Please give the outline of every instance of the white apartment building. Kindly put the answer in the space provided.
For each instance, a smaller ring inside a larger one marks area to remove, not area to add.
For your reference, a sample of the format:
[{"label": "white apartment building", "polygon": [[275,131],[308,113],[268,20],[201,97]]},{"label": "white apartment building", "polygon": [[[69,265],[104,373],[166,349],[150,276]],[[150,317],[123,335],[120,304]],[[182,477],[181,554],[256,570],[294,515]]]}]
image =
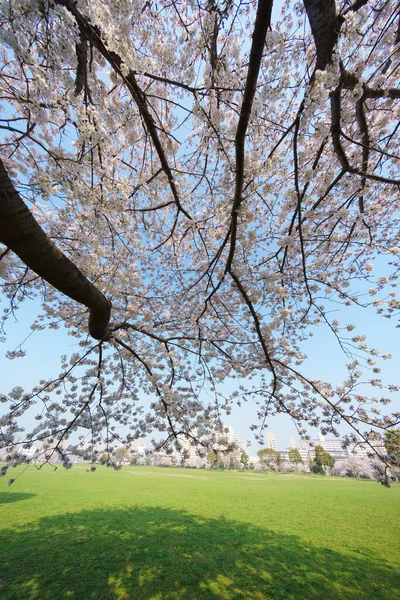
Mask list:
[{"label": "white apartment building", "polygon": [[246,441],[241,437],[235,434],[233,428],[229,426],[226,426],[227,432],[216,432],[214,433],[216,440],[215,444],[213,445],[213,449],[222,451],[228,447],[226,446],[233,446],[234,448],[231,454],[234,458],[239,461],[242,453],[244,452],[250,456],[250,442]]},{"label": "white apartment building", "polygon": [[319,445],[336,460],[341,460],[346,459],[349,455],[348,450],[342,447],[342,441],[338,439],[325,440],[322,435],[319,435],[318,439],[307,440],[303,439],[300,440],[300,447],[299,451],[303,461],[315,456],[315,446]]},{"label": "white apartment building", "polygon": [[267,435],[267,442],[268,448],[272,449],[275,451],[277,451],[277,445],[276,440],[273,433],[272,432],[268,432]]}]

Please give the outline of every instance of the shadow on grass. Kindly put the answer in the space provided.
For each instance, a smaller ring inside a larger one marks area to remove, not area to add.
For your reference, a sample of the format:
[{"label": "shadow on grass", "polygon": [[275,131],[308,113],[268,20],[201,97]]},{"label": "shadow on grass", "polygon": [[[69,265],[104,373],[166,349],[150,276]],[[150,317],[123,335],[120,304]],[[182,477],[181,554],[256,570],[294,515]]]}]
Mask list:
[{"label": "shadow on grass", "polygon": [[24,500],[30,499],[30,498],[34,497],[34,494],[28,493],[14,493],[0,492],[0,505],[5,504],[17,502]]},{"label": "shadow on grass", "polygon": [[49,600],[69,599],[80,600],[210,600],[229,599],[264,600],[271,599],[294,600],[313,599],[328,600],[395,599],[400,581],[399,573],[384,564],[379,564],[365,557],[356,557],[314,547],[305,547],[297,536],[281,534],[246,524],[231,522],[223,519],[205,520],[188,513],[160,508],[136,508],[123,510],[98,510],[43,518],[30,530],[8,531],[0,542],[0,597],[4,600],[22,600],[26,599]]}]

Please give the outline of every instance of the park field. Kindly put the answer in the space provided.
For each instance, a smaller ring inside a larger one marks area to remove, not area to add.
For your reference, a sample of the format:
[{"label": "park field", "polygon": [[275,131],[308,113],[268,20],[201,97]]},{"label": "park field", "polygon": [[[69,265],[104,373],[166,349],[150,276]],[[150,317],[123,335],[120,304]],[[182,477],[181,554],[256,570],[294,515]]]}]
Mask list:
[{"label": "park field", "polygon": [[9,489],[5,480],[16,475],[12,472],[0,481],[0,599],[5,600],[93,600],[266,600],[271,599],[294,600],[361,600],[398,599],[400,595],[400,484],[387,489],[372,481],[289,474],[214,472],[167,468],[126,467],[119,473],[101,466],[95,473],[87,473],[84,466],[79,465],[70,470],[43,468],[40,472],[30,466]]}]

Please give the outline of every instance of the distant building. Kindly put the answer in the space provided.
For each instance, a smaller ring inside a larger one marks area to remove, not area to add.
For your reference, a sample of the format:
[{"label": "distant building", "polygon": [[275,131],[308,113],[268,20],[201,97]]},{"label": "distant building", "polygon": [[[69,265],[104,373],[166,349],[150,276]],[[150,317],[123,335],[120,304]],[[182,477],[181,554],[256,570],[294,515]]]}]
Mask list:
[{"label": "distant building", "polygon": [[26,447],[25,448],[23,444],[19,444],[0,449],[0,462],[6,462],[7,456],[13,453],[19,453],[25,456],[27,460],[32,460],[38,451],[37,446],[33,446],[29,448]]},{"label": "distant building", "polygon": [[293,437],[290,437],[289,439],[290,447],[291,449],[295,449],[296,447],[295,441]]},{"label": "distant building", "polygon": [[368,452],[364,445],[360,444],[353,444],[355,443],[348,445],[348,452],[349,456],[355,456],[359,458],[368,458]]},{"label": "distant building", "polygon": [[310,440],[300,439],[300,448],[299,452],[304,462],[309,458],[314,458],[315,454],[315,446],[320,446],[336,460],[342,460],[348,457],[349,454],[347,450],[342,447],[343,442],[339,439],[326,440],[322,435],[319,435],[317,439]]},{"label": "distant building", "polygon": [[349,455],[356,456],[360,458],[366,458],[375,451],[379,454],[383,455],[387,453],[385,445],[383,440],[370,440],[368,444],[362,441],[361,442],[362,438],[360,438],[360,442],[353,444],[351,444],[348,448]]},{"label": "distant building", "polygon": [[228,426],[228,432],[226,433],[219,432],[215,435],[218,443],[219,438],[223,444],[228,446],[232,445],[236,448],[233,452],[236,459],[240,461],[241,454],[244,452],[248,454],[250,453],[250,443],[243,438],[235,434],[232,427]]},{"label": "distant building", "polygon": [[318,439],[310,440],[301,439],[301,444],[300,453],[304,461],[307,458],[315,456],[315,446],[319,445],[337,461],[348,459],[350,457],[354,456],[361,459],[367,459],[374,450],[379,454],[382,455],[386,453],[385,445],[383,440],[370,440],[368,444],[364,442],[361,436],[359,443],[353,443],[343,449],[343,440],[337,438],[333,439],[326,439],[319,433]]},{"label": "distant building", "polygon": [[268,448],[272,449],[276,451],[277,451],[277,447],[276,440],[272,432],[268,432],[267,437]]},{"label": "distant building", "polygon": [[143,456],[146,454],[147,448],[145,445],[137,445],[135,444],[132,449],[133,453],[139,455]]}]

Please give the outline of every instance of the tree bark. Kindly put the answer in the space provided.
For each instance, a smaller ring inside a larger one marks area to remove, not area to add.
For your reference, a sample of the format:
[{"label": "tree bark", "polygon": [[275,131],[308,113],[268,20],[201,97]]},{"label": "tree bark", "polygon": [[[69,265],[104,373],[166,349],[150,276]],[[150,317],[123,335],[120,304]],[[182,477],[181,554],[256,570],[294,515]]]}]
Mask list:
[{"label": "tree bark", "polygon": [[111,309],[111,303],[106,298],[82,273],[71,260],[62,253],[53,243],[33,216],[15,188],[0,158],[0,241],[13,251],[28,267],[66,296],[88,307],[90,311],[89,322],[89,332],[92,337],[99,340],[107,338]]},{"label": "tree bark", "polygon": [[309,21],[316,48],[317,58],[316,65],[316,69],[324,70],[331,60],[334,47],[336,44],[341,24],[338,20],[336,9],[335,0],[304,0],[304,4]]}]

